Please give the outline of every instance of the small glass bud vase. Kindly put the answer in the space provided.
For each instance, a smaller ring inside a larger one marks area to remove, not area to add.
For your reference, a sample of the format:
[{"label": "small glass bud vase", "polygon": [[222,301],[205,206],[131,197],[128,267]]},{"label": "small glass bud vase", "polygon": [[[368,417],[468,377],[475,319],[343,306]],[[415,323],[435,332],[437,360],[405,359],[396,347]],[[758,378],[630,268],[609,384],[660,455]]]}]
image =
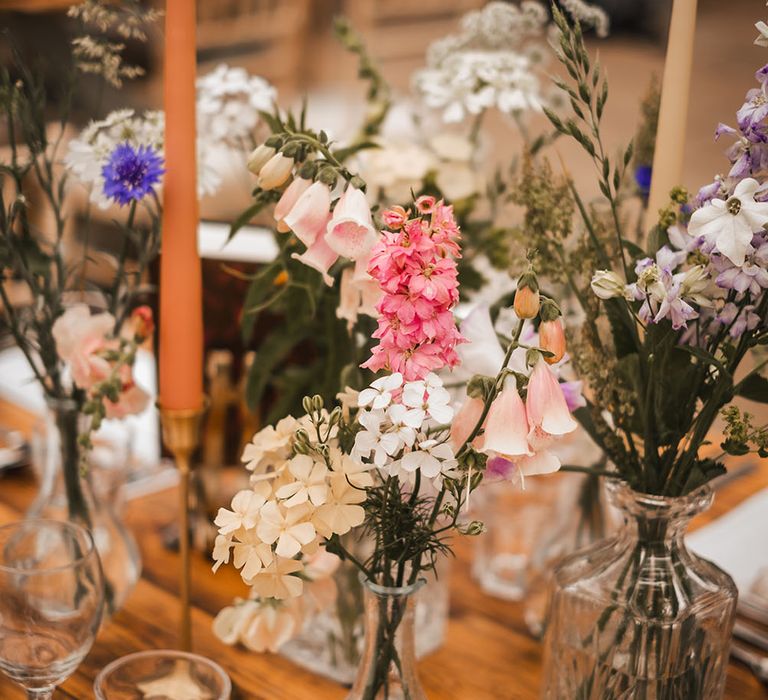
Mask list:
[{"label": "small glass bud vase", "polygon": [[426,700],[426,696],[417,676],[414,627],[415,611],[415,595],[424,583],[423,579],[411,585],[400,587],[387,587],[363,580],[364,596],[365,634],[364,647],[356,678],[347,700]]},{"label": "small glass bud vase", "polygon": [[723,694],[737,594],[733,580],[715,565],[689,552],[683,539],[690,519],[710,506],[714,496],[707,485],[683,497],[669,498],[635,492],[624,484],[613,480],[607,485],[610,502],[622,513],[624,524],[615,536],[569,556],[556,567],[551,592],[551,608],[545,640],[543,699],[554,700],[621,698],[718,700]]}]

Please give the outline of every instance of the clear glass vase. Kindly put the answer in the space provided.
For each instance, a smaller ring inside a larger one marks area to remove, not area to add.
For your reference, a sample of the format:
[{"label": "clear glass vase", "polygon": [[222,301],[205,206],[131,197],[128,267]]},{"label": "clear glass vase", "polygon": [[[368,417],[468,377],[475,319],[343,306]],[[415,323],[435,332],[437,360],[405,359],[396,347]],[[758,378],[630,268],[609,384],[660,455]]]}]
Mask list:
[{"label": "clear glass vase", "polygon": [[684,534],[692,517],[710,506],[714,495],[707,486],[683,497],[668,498],[638,493],[614,480],[607,485],[610,500],[621,512],[625,521],[616,536],[565,558],[555,571],[548,628],[545,637],[544,683],[542,697],[548,700],[636,700],[712,700],[722,698],[737,596],[733,580],[715,565],[694,555],[685,547]]},{"label": "clear glass vase", "polygon": [[568,555],[606,539],[615,528],[606,500],[602,477],[590,475],[566,474],[557,502],[549,520],[544,525],[534,545],[526,572],[527,590],[524,602],[524,617],[526,625],[534,637],[541,638],[546,627],[548,592],[551,586],[556,566]]},{"label": "clear glass vase", "polygon": [[426,696],[418,678],[416,666],[414,623],[415,617],[415,595],[424,584],[423,579],[412,585],[401,587],[387,587],[378,585],[364,580],[365,637],[364,646],[355,681],[346,700],[426,700]]},{"label": "clear glass vase", "polygon": [[[87,463],[83,466],[78,441],[81,424],[81,415],[76,402],[68,399],[49,399],[41,445],[35,450],[36,470],[40,481],[38,495],[27,514],[27,518],[42,518],[70,521],[90,530],[103,567],[105,584],[105,613],[111,614],[120,608],[140,577],[141,559],[135,540],[118,515],[119,489],[115,482],[114,457],[105,465],[105,474],[99,474],[99,456],[104,457],[104,446],[90,454]],[[99,483],[101,487],[94,490],[94,483]]]},{"label": "clear glass vase", "polygon": [[[315,673],[349,686],[354,682],[363,651],[365,626],[364,587],[360,580],[359,571],[350,561],[343,561],[333,575],[335,593],[333,602],[305,619],[300,632],[280,648],[280,654]],[[436,565],[436,571],[422,572],[426,583],[415,595],[415,643],[417,659],[437,650],[443,643],[449,610],[450,558],[441,556]],[[348,536],[344,546],[361,558],[366,558],[369,553],[363,542],[353,541]]]}]

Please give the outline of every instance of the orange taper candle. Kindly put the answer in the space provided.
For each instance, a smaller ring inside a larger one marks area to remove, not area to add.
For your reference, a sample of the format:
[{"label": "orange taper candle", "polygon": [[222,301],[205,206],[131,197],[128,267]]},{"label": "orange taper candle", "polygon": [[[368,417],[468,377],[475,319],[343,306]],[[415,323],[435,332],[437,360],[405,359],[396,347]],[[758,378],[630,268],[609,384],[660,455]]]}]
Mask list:
[{"label": "orange taper candle", "polygon": [[160,340],[159,353],[160,406],[165,409],[200,409],[203,403],[202,375],[203,341],[201,264],[197,249],[198,208],[196,185],[196,97],[195,92],[196,70],[196,4],[194,0],[166,0],[165,31],[164,103],[165,111],[165,170],[163,193],[163,223],[160,271]]}]

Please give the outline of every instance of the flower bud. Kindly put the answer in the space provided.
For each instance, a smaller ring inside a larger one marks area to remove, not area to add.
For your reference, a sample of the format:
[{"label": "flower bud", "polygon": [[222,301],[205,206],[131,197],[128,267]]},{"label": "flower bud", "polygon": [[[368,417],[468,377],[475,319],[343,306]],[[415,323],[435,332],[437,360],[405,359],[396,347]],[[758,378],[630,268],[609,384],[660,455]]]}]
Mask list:
[{"label": "flower bud", "polygon": [[520,277],[514,299],[514,310],[519,319],[528,319],[535,318],[539,312],[540,304],[540,296],[537,279],[533,272],[527,272]]},{"label": "flower bud", "polygon": [[261,189],[266,190],[274,189],[281,186],[288,180],[292,173],[294,162],[292,158],[285,157],[282,153],[277,153],[269,159],[259,172],[258,184]]},{"label": "flower bud", "polygon": [[154,323],[152,310],[149,306],[143,305],[135,308],[132,312],[130,318],[134,334],[139,342],[144,339],[148,338],[154,331]]},{"label": "flower bud", "polygon": [[539,327],[539,348],[553,354],[544,356],[545,361],[549,364],[554,364],[560,361],[565,354],[566,344],[564,331],[561,319],[559,317],[553,320],[543,320]]},{"label": "flower bud", "polygon": [[618,274],[612,271],[606,270],[598,270],[593,276],[591,283],[591,287],[596,296],[604,300],[622,296],[624,294],[625,284]]},{"label": "flower bud", "polygon": [[257,176],[260,171],[265,165],[276,153],[276,149],[265,144],[261,144],[253,150],[248,159],[247,164],[248,170]]}]

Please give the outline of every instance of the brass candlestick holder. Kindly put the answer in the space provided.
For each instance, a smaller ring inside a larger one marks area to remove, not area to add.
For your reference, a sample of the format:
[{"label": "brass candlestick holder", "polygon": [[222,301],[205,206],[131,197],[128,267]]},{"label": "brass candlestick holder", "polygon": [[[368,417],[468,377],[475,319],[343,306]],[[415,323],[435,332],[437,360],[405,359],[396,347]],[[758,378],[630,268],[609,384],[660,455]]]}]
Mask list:
[{"label": "brass candlestick holder", "polygon": [[192,468],[191,457],[200,444],[200,429],[207,406],[207,398],[199,409],[170,409],[159,406],[163,438],[164,444],[173,454],[180,478],[179,487],[179,545],[181,560],[180,585],[181,612],[179,646],[182,651],[191,651],[190,559],[189,510],[190,477]]}]

